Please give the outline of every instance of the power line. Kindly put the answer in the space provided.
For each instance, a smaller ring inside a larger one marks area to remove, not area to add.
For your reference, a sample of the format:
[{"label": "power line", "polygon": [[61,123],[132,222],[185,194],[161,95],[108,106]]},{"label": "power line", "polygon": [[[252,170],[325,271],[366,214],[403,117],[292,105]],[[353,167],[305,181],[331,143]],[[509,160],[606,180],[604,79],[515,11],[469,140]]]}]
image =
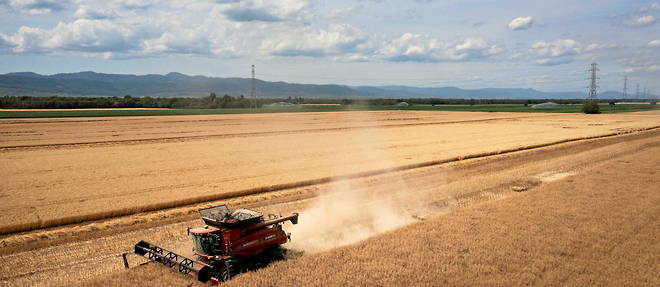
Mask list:
[{"label": "power line", "polygon": [[255,108],[257,107],[256,96],[255,74],[255,65],[251,65],[251,82],[250,97],[252,100],[252,104],[254,107]]},{"label": "power line", "polygon": [[589,88],[589,92],[588,99],[592,101],[596,100],[597,92],[597,80],[598,78],[596,74],[599,69],[597,67],[597,63],[595,62],[591,64],[591,68],[586,71],[589,71],[591,75],[590,79],[591,83]]},{"label": "power line", "polygon": [[624,76],[624,80],[623,93],[622,95],[624,99],[627,97],[627,87],[628,77],[626,76]]}]

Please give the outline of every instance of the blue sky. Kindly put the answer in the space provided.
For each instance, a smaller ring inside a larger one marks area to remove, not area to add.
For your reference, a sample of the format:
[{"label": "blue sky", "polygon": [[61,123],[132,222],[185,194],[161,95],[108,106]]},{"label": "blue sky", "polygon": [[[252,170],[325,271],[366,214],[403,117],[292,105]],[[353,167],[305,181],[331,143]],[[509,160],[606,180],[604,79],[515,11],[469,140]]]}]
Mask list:
[{"label": "blue sky", "polygon": [[657,95],[660,89],[660,1],[577,1],[401,0],[325,1],[289,0],[269,1],[205,0],[0,0],[0,73],[30,71],[46,74],[92,70],[105,73],[162,74],[173,71],[196,75],[228,77],[248,77],[250,64],[256,64],[258,79],[304,83],[331,83],[357,85],[455,86],[465,88],[501,87],[534,88],[546,91],[577,91],[586,89],[585,70],[593,60],[599,63],[601,90],[622,90],[624,74],[629,77],[629,93],[634,93],[636,83]]}]

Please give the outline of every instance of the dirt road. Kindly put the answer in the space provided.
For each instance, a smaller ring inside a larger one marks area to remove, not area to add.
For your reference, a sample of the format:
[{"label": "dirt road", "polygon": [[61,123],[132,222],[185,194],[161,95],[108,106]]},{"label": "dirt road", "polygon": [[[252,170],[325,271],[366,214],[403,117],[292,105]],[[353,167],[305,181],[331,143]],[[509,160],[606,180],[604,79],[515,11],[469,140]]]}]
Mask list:
[{"label": "dirt road", "polygon": [[[316,204],[318,195],[343,199],[356,193],[368,195],[361,198],[365,207],[384,200],[409,216],[407,224],[429,217],[423,224],[440,220],[436,215],[446,213],[452,214],[461,210],[482,210],[480,203],[489,202],[490,206],[505,202],[511,208],[518,205],[515,201],[532,195],[542,202],[547,189],[559,183],[572,182],[596,170],[599,175],[604,168],[613,169],[622,161],[634,164],[640,157],[650,159],[657,173],[658,146],[660,142],[660,129],[590,140],[583,140],[509,153],[397,171],[345,180],[339,186],[351,187],[337,191],[338,182],[315,184],[302,187],[286,189],[223,201],[238,206],[248,206],[269,213],[287,213],[293,211],[303,211],[301,221],[306,220],[304,212]],[[77,229],[87,230],[89,234],[75,242],[58,244],[30,251],[10,253],[2,256],[3,264],[0,268],[1,279],[4,284],[15,286],[32,285],[69,285],[73,283],[84,285],[156,285],[177,282],[190,282],[167,270],[155,269],[156,273],[144,275],[141,268],[124,271],[118,254],[131,250],[132,244],[144,238],[182,252],[189,250],[189,239],[185,234],[186,227],[202,224],[197,220],[160,225],[157,220],[144,222],[129,216],[77,227],[63,227],[56,230],[34,232],[14,237],[31,236],[37,241],[42,237],[47,240],[51,234],[74,235],[68,238],[75,240]],[[317,256],[333,257],[333,251],[322,251],[354,242],[340,241],[334,246],[292,246],[310,251],[300,259],[292,260],[290,264],[315,264]],[[258,272],[238,279],[235,284],[263,283]],[[598,185],[598,196],[615,195],[622,190]],[[616,175],[623,179],[639,172],[634,168],[617,169]],[[113,221],[133,222],[137,229],[125,226],[113,230]],[[285,262],[263,272],[272,279],[268,272],[282,273],[280,267],[289,270]],[[181,218],[194,218],[185,209],[171,211]],[[348,249],[339,249],[343,257],[351,253],[352,248],[361,248],[371,240]],[[463,212],[455,221],[459,223],[473,215]],[[521,187],[526,190],[524,195],[512,192],[512,187]],[[593,176],[584,186],[603,180]],[[549,231],[554,228],[552,223],[543,223]],[[5,242],[28,243],[24,240],[12,241],[7,237]],[[297,243],[310,241],[293,236]],[[645,199],[657,200],[657,196],[645,195]],[[150,228],[141,228],[148,223],[157,225]],[[641,185],[635,188],[640,191],[649,186]],[[105,230],[111,230],[114,235],[106,236]],[[290,283],[310,283],[299,281],[282,281]],[[483,218],[479,224],[487,224],[487,218]],[[89,225],[96,226],[96,231],[88,229]],[[345,281],[348,277],[332,278]],[[383,284],[396,284],[392,280]],[[579,237],[588,241],[591,237]],[[185,207],[194,210],[197,206]],[[547,117],[539,120],[550,121]],[[420,228],[414,225],[409,228]]]}]

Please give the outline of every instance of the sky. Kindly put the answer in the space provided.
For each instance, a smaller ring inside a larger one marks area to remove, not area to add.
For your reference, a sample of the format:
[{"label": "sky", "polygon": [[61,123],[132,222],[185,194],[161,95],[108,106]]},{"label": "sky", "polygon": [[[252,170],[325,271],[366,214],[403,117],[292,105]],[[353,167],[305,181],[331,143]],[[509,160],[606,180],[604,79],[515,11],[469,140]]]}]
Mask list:
[{"label": "sky", "polygon": [[171,72],[220,77],[249,77],[251,64],[256,65],[256,77],[263,80],[299,83],[361,85],[404,85],[424,87],[454,86],[464,88],[532,88],[544,91],[586,91],[589,64],[598,62],[599,90],[623,91],[624,76],[628,77],[628,94],[634,94],[637,85],[656,94],[660,93],[660,2],[625,0],[573,1],[439,0],[365,0],[359,1],[263,0],[0,0],[0,73],[27,71],[48,74],[87,71],[128,74],[164,74]]}]

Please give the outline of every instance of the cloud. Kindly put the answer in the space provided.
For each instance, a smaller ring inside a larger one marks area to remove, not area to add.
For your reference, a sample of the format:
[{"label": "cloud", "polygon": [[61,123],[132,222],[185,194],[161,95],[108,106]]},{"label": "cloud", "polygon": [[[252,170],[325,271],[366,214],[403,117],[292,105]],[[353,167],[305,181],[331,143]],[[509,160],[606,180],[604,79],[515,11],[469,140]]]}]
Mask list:
[{"label": "cloud", "polygon": [[530,16],[526,17],[519,17],[512,20],[508,25],[509,28],[515,31],[518,30],[525,30],[531,28],[534,22],[533,18]]},{"label": "cloud", "polygon": [[308,4],[306,0],[290,0],[268,1],[260,1],[255,0],[251,1],[240,1],[236,2],[230,1],[221,1],[224,8],[223,14],[230,20],[238,22],[253,22],[257,21],[264,22],[272,22],[289,21],[295,19],[303,11],[304,11]]},{"label": "cloud", "polygon": [[21,43],[16,49],[25,49],[25,51],[49,51],[56,50],[69,51],[100,52],[120,52],[132,50],[137,48],[133,40],[134,34],[131,30],[106,20],[96,20],[80,19],[70,23],[59,23],[56,27],[51,30],[44,30],[36,28],[27,29],[27,27],[20,27],[32,32],[26,35],[31,35],[33,42],[29,43]]},{"label": "cloud", "polygon": [[41,29],[23,26],[18,29],[16,33],[10,36],[2,35],[2,37],[8,41],[14,48],[13,49],[14,52],[40,52],[45,50],[41,45],[41,44],[47,36],[47,32]]},{"label": "cloud", "polygon": [[573,61],[573,59],[567,58],[542,58],[534,61],[536,64],[544,66],[554,66],[569,63]]},{"label": "cloud", "polygon": [[409,33],[405,33],[398,38],[392,39],[385,42],[379,52],[387,61],[402,62],[409,61],[416,62],[435,62],[443,58],[443,53],[445,49],[445,46],[437,40],[423,35]]},{"label": "cloud", "polygon": [[659,11],[660,9],[660,3],[654,3],[650,5],[649,6],[640,8],[638,11],[638,12],[643,13],[651,11]]},{"label": "cloud", "polygon": [[14,45],[8,38],[7,36],[0,34],[0,51],[3,51],[13,47]]},{"label": "cloud", "polygon": [[615,49],[620,47],[619,45],[610,43],[611,44],[603,44],[594,43],[587,45],[584,49],[585,52],[592,52],[602,50]]},{"label": "cloud", "polygon": [[647,16],[642,16],[624,23],[626,26],[633,27],[644,27],[652,25],[656,22],[656,18],[654,16],[650,15],[645,15]]},{"label": "cloud", "polygon": [[538,41],[533,44],[528,51],[535,59],[536,64],[549,66],[562,64],[574,61],[574,57],[582,52],[582,45],[578,42],[572,39],[560,39],[550,43],[543,41]]},{"label": "cloud", "polygon": [[265,40],[261,49],[270,55],[291,57],[292,56],[318,57],[333,56],[334,60],[357,62],[380,60],[395,62],[417,62],[468,61],[485,59],[503,52],[503,49],[496,45],[490,44],[482,38],[469,38],[450,43],[445,43],[426,35],[405,33],[398,37],[390,38],[386,36],[377,37],[369,35],[351,26],[334,24],[328,29],[312,30],[308,28],[304,31],[292,32],[270,39]]},{"label": "cloud", "polygon": [[190,54],[207,55],[211,53],[209,48],[210,44],[209,40],[202,35],[199,31],[193,30],[180,30],[178,31],[165,31],[160,37],[153,39],[148,39],[144,41],[144,52],[147,54]]},{"label": "cloud", "polygon": [[9,36],[0,34],[0,46],[9,46],[14,53],[25,54],[53,54],[72,53],[87,57],[120,58],[146,57],[165,54],[174,54],[211,55],[229,58],[242,55],[241,50],[232,44],[234,40],[221,28],[210,31],[203,27],[186,28],[179,26],[177,22],[167,23],[158,23],[153,26],[131,25],[122,25],[106,20],[79,19],[69,23],[60,23],[52,29],[43,29],[23,26],[15,33]]},{"label": "cloud", "polygon": [[115,0],[113,4],[116,6],[120,7],[127,10],[144,10],[150,8],[154,5],[153,0]]},{"label": "cloud", "polygon": [[660,65],[655,64],[651,64],[649,65],[633,67],[629,67],[624,69],[624,72],[628,73],[645,72],[656,72],[660,71]]},{"label": "cloud", "polygon": [[500,53],[504,50],[495,45],[492,45],[482,38],[467,38],[461,41],[450,43],[443,43],[438,40],[424,35],[405,33],[399,37],[385,42],[383,46],[379,51],[383,58],[389,61],[402,62],[429,62],[452,61],[468,61],[486,58]]},{"label": "cloud", "polygon": [[68,3],[68,0],[60,0],[62,1],[54,0],[9,0],[4,2],[9,4],[13,8],[24,13],[31,14],[44,14],[53,12],[63,10]]},{"label": "cloud", "polygon": [[617,60],[624,67],[624,71],[628,73],[636,73],[640,74],[649,73],[655,73],[660,72],[660,55],[657,50],[653,49],[641,49],[631,53],[624,57]]},{"label": "cloud", "polygon": [[234,58],[244,55],[244,49],[238,48],[237,42],[225,29],[232,30],[234,28],[202,27],[185,27],[177,23],[172,23],[165,27],[164,32],[158,36],[153,38],[144,39],[139,52],[145,55],[180,54],[210,56],[228,58]]},{"label": "cloud", "polygon": [[[282,56],[298,56],[319,57],[329,55],[336,55],[346,53],[356,53],[362,50],[366,50],[366,46],[360,46],[368,41],[368,37],[361,31],[349,25],[344,25],[334,24],[327,29],[313,30],[306,28],[295,32],[283,34],[266,40],[262,43],[261,50],[271,55]],[[362,58],[354,55],[354,59]]]},{"label": "cloud", "polygon": [[537,41],[532,45],[531,50],[535,53],[541,56],[548,56],[557,57],[578,54],[581,50],[581,44],[573,39],[562,39],[549,43],[542,41]]},{"label": "cloud", "polygon": [[265,9],[261,8],[252,9],[246,8],[237,8],[235,9],[231,9],[224,11],[225,16],[229,19],[234,21],[241,22],[261,21],[268,22],[276,22],[284,20],[272,14]]},{"label": "cloud", "polygon": [[343,8],[339,8],[331,10],[329,13],[325,14],[325,18],[335,20],[347,18],[351,17],[355,15],[361,11],[364,7],[365,6],[361,4],[355,6]]},{"label": "cloud", "polygon": [[91,19],[95,20],[104,19],[112,19],[118,17],[113,11],[109,10],[103,10],[90,6],[86,5],[82,5],[74,12],[74,17],[80,19]]}]

